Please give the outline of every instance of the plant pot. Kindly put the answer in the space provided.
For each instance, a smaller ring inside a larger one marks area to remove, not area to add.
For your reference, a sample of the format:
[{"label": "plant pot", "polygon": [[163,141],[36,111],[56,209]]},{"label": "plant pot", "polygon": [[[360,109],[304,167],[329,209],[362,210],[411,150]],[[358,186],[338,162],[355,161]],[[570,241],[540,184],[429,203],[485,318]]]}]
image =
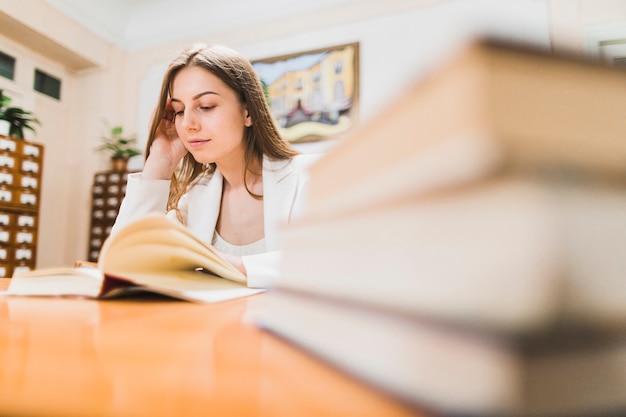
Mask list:
[{"label": "plant pot", "polygon": [[10,129],[11,125],[11,123],[7,120],[0,119],[0,135],[5,136],[9,136]]},{"label": "plant pot", "polygon": [[128,162],[129,158],[123,158],[120,157],[116,158],[111,158],[112,168],[114,171],[121,172],[126,172],[127,170]]}]

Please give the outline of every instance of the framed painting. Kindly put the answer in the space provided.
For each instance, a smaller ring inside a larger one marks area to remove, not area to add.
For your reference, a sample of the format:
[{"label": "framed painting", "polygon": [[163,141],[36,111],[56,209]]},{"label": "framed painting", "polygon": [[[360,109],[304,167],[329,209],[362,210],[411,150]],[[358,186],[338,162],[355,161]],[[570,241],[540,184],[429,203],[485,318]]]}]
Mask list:
[{"label": "framed painting", "polygon": [[260,77],[265,89],[266,96],[272,113],[284,138],[292,143],[314,141],[340,137],[348,132],[358,121],[359,83],[359,43],[350,43],[288,55],[252,61],[252,65]]}]

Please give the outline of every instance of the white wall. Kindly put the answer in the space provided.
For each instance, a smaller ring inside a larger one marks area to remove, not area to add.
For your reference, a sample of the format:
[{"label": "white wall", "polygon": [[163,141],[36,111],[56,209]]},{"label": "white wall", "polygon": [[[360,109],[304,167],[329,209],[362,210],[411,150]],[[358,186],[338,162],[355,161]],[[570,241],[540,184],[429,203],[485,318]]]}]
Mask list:
[{"label": "white wall", "polygon": [[[241,33],[226,33],[197,36],[176,46],[179,50],[195,41],[223,43],[236,49],[252,60],[282,55],[352,42],[360,42],[360,116],[362,121],[370,117],[393,99],[406,84],[415,81],[441,53],[445,53],[451,45],[473,33],[487,33],[510,39],[532,43],[548,49],[550,45],[550,31],[547,8],[545,1],[517,0],[458,0],[425,5],[411,9],[402,8],[394,12],[378,13],[358,21],[333,25],[323,25],[319,28],[291,33],[265,40],[261,34],[251,29],[247,38]],[[140,138],[145,139],[150,112],[154,105],[163,73],[175,47],[168,47],[159,61],[152,63],[140,77],[141,92],[138,104],[137,130]],[[299,145],[300,150],[307,152],[325,151],[331,143],[320,142]],[[323,19],[323,15],[308,17]],[[136,67],[143,66],[134,61]],[[138,159],[135,166],[142,164]]]},{"label": "white wall", "polygon": [[403,11],[348,24],[294,35],[284,39],[277,39],[264,42],[236,45],[239,50],[251,59],[255,59],[316,48],[326,45],[356,41],[360,42],[361,70],[361,117],[367,119],[393,98],[408,83],[414,82],[442,53],[446,53],[453,44],[475,32],[485,32],[512,39],[518,39],[549,48],[549,23],[545,3],[540,1],[521,1],[457,0],[409,11]]}]

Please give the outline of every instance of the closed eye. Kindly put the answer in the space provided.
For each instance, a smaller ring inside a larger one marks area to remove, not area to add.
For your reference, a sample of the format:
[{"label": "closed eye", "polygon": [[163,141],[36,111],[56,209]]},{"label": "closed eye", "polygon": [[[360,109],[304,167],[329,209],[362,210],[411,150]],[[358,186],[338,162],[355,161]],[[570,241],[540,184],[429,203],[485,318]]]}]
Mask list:
[{"label": "closed eye", "polygon": [[[213,106],[200,106],[197,108],[201,111],[209,111],[216,107],[217,106],[211,105]],[[180,110],[178,111],[174,111],[174,117],[180,117],[184,115],[184,110]]]}]

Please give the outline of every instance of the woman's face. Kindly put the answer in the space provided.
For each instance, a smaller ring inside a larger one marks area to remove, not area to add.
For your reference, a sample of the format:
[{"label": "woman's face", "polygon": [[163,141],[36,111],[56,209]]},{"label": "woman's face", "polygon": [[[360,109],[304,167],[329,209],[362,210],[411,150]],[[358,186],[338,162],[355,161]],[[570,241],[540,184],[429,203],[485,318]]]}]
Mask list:
[{"label": "woman's face", "polygon": [[243,139],[245,127],[253,125],[246,106],[240,102],[236,93],[215,75],[200,67],[185,67],[175,77],[172,84],[171,105],[173,109],[176,130],[184,145],[193,156],[198,163],[217,163],[231,161],[236,157],[243,161],[244,149]]}]

